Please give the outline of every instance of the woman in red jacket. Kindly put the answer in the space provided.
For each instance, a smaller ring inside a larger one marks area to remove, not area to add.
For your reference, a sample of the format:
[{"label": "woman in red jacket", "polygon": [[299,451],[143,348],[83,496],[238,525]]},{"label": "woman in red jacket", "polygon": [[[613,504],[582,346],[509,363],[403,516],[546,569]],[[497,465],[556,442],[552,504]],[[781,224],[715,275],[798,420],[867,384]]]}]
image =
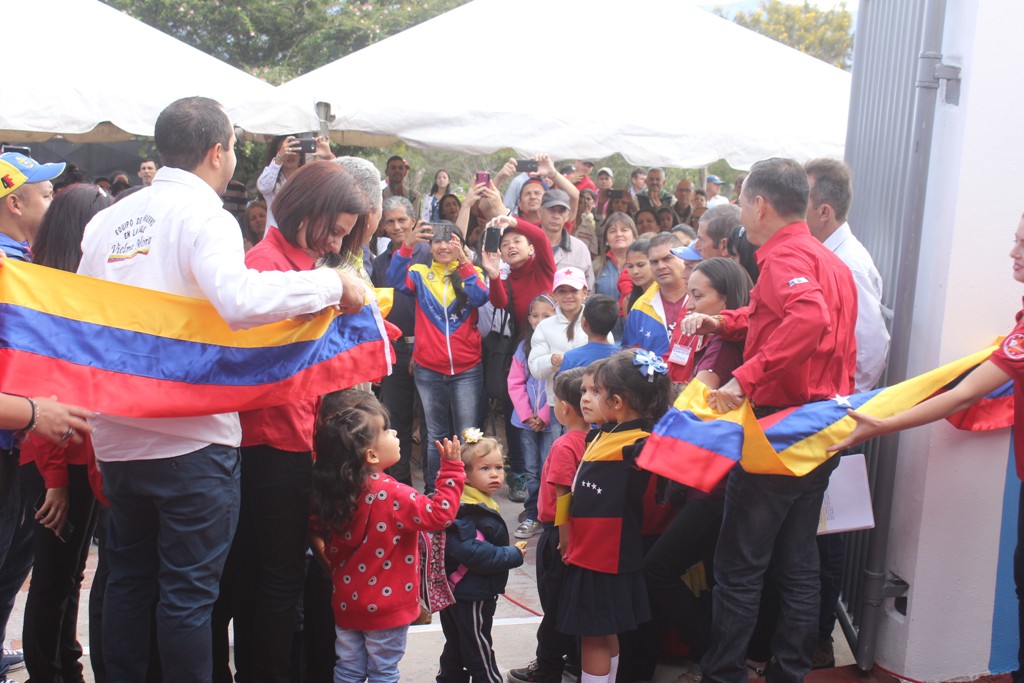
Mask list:
[{"label": "woman in red jacket", "polygon": [[[218,610],[222,619],[228,611],[235,620],[235,668],[242,680],[288,680],[291,674],[290,656],[298,602],[305,575],[306,538],[313,459],[313,434],[318,400],[308,400],[239,414],[242,428],[241,461],[241,497],[238,526],[222,579]],[[366,221],[356,221],[371,205],[347,170],[329,161],[314,161],[299,167],[277,194],[273,206],[274,227],[268,227],[264,238],[245,255],[246,266],[259,271],[312,270],[324,255],[338,252],[345,236],[354,233],[349,241],[360,249]],[[226,643],[222,638],[215,667],[218,676],[226,672]]]}]

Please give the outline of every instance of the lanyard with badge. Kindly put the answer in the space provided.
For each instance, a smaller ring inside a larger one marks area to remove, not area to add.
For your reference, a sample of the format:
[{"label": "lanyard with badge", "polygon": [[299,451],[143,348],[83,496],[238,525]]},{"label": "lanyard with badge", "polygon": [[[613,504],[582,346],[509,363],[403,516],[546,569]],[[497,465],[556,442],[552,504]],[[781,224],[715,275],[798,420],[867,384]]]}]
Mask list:
[{"label": "lanyard with badge", "polygon": [[[707,344],[706,335],[686,335],[678,331],[673,337],[670,352],[668,357],[669,375],[673,382],[684,383],[691,379],[697,353]],[[681,330],[681,326],[677,325],[675,330]]]}]

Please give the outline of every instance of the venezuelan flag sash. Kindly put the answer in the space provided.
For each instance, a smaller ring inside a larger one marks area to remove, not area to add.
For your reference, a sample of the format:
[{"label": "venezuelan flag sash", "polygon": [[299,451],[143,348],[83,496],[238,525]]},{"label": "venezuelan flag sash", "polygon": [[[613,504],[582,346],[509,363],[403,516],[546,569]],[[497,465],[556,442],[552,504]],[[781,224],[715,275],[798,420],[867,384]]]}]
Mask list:
[{"label": "venezuelan flag sash", "polygon": [[322,314],[307,322],[286,321],[242,331],[231,330],[209,302],[87,277],[6,259],[0,271],[0,391],[24,395],[57,395],[60,400],[104,413],[133,417],[182,417],[257,409],[305,399],[381,377],[390,373],[390,351],[376,301],[351,315]]},{"label": "venezuelan flag sash", "polygon": [[748,401],[735,410],[724,414],[714,413],[707,404],[708,388],[695,380],[690,383],[669,411],[657,424],[638,460],[640,466],[655,473],[704,491],[710,491],[738,461],[750,473],[804,476],[832,456],[824,449],[848,437],[856,423],[845,413],[849,408],[881,419],[905,410],[937,393],[988,358],[996,347],[986,349],[890,387],[830,399],[790,408],[757,420]]}]

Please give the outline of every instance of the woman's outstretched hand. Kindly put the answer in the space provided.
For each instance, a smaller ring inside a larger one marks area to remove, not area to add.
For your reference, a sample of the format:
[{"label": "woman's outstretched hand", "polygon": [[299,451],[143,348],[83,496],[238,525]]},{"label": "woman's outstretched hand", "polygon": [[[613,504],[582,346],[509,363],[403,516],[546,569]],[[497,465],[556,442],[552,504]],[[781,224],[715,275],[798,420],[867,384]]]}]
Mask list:
[{"label": "woman's outstretched hand", "polygon": [[856,421],[856,426],[854,430],[846,439],[827,448],[827,452],[831,453],[843,450],[868,440],[887,433],[882,420],[878,418],[851,410],[847,410],[847,415]]}]

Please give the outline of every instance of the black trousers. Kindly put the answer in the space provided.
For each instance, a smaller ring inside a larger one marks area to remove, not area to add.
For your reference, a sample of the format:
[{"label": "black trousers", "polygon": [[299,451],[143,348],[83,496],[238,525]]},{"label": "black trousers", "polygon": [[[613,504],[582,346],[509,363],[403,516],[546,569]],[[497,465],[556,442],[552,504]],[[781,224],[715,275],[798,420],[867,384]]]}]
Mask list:
[{"label": "black trousers", "polygon": [[242,683],[290,683],[292,676],[292,643],[305,576],[305,559],[312,471],[312,454],[282,451],[268,446],[253,446],[241,448],[241,498],[238,526],[221,582],[221,590],[215,610],[214,665],[215,680],[224,680],[227,658],[226,616],[234,617],[236,680]]},{"label": "black trousers", "polygon": [[[418,412],[421,419],[421,424],[425,424],[422,407],[416,399],[417,392],[413,377],[409,370],[414,345],[399,340],[394,343],[396,358],[392,374],[381,379],[381,401],[389,411],[391,427],[396,430],[400,444],[400,461],[388,469],[388,474],[400,482],[412,486],[411,467],[413,442],[412,442],[414,418]],[[426,440],[425,434],[421,444],[421,463],[425,463]]]},{"label": "black trousers", "polygon": [[[68,465],[68,525],[63,541],[49,529],[33,521],[34,564],[24,613],[23,639],[26,665],[29,675],[35,680],[74,683],[83,681],[83,668],[80,660],[83,652],[77,637],[77,625],[80,590],[90,543],[95,528],[97,503],[90,487],[87,465]],[[46,490],[44,480],[33,462],[21,467],[21,480],[28,514],[34,514],[33,504]]]},{"label": "black trousers", "polygon": [[436,679],[438,683],[501,683],[503,679],[498,668],[493,650],[493,642],[491,631],[497,601],[497,597],[488,600],[478,601],[458,601],[440,612],[440,620],[446,640],[440,659],[440,668]]},{"label": "black trousers", "polygon": [[536,548],[536,575],[538,594],[544,615],[537,629],[537,647],[536,652],[539,669],[545,679],[557,683],[562,681],[563,657],[567,656],[572,660],[577,660],[577,644],[576,637],[559,632],[556,627],[558,609],[565,573],[565,566],[558,551],[559,536],[557,527],[549,523],[544,523],[544,529]]},{"label": "black trousers", "polygon": [[704,560],[710,577],[711,564],[721,526],[725,499],[698,498],[686,502],[664,532],[654,544],[645,559],[645,575],[656,621],[667,627],[676,629],[682,638],[691,648],[693,660],[698,660],[709,645],[711,614],[679,577],[695,564]]},{"label": "black trousers", "polygon": [[336,639],[335,622],[331,601],[333,586],[330,577],[316,560],[310,562],[305,583],[304,596],[304,625],[303,629],[305,664],[304,683],[333,683],[336,657],[335,648]]}]

